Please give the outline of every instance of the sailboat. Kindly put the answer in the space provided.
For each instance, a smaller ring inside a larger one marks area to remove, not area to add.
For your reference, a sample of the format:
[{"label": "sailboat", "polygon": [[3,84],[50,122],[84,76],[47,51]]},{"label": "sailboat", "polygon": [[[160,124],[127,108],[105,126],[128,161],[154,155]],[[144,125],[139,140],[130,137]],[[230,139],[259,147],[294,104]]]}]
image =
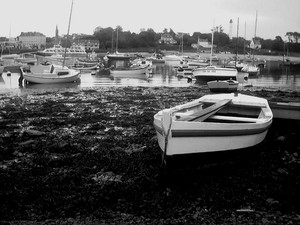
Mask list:
[{"label": "sailboat", "polygon": [[[45,63],[37,65],[30,67],[30,72],[24,72],[22,67],[20,67],[20,71],[21,77],[23,77],[27,82],[32,83],[45,84],[62,83],[66,83],[78,81],[80,78],[80,71],[72,69],[69,69],[69,68],[65,66],[66,54],[66,49],[65,47],[65,52],[64,54],[62,66],[49,63]],[[68,32],[67,37],[69,36],[70,25],[73,6],[73,0],[72,1],[72,2],[69,20]]]},{"label": "sailboat", "polygon": [[214,37],[215,27],[213,27],[212,32],[212,37],[211,52],[209,66],[205,67],[195,68],[193,71],[193,75],[198,83],[211,81],[216,80],[229,80],[231,79],[236,80],[238,71],[234,68],[217,67],[212,65],[213,51],[213,43]]},{"label": "sailboat", "polygon": [[130,58],[131,57],[127,54],[119,53],[118,50],[118,28],[116,28],[117,32],[116,45],[116,51],[114,53],[106,55],[107,58],[111,60],[129,60]]},{"label": "sailboat", "polygon": [[253,44],[252,58],[250,62],[251,63],[246,64],[241,70],[243,72],[249,73],[247,74],[249,75],[258,75],[260,71],[259,67],[254,64],[255,60],[254,54],[255,48],[256,28],[257,30],[257,11],[256,11],[255,28],[255,32],[253,40],[254,46]]}]

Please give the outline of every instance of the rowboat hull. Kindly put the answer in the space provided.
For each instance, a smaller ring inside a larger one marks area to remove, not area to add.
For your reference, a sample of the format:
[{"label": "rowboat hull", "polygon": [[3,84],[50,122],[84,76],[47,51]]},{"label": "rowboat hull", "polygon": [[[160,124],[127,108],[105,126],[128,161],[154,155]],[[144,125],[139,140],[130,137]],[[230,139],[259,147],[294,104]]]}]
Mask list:
[{"label": "rowboat hull", "polygon": [[271,108],[274,115],[274,118],[284,119],[295,120],[300,120],[300,103],[298,102],[269,102],[269,104]]},{"label": "rowboat hull", "polygon": [[31,72],[27,73],[24,73],[22,69],[20,71],[25,81],[32,83],[41,84],[48,84],[65,83],[69,83],[77,81],[80,79],[80,71],[66,68],[55,68],[54,66],[50,65],[38,65],[31,68]]},{"label": "rowboat hull", "polygon": [[149,72],[149,67],[151,66],[147,65],[145,66],[140,67],[142,66],[140,66],[132,68],[115,69],[110,70],[110,74],[113,75],[130,75],[145,74]]},{"label": "rowboat hull", "polygon": [[238,82],[233,80],[224,80],[218,81],[220,80],[217,80],[213,81],[207,82],[207,84],[211,92],[221,92],[225,93],[238,91],[237,90],[238,86]]},{"label": "rowboat hull", "polygon": [[56,74],[46,74],[42,75],[36,74],[24,74],[24,79],[29,82],[31,83],[44,84],[64,83],[69,83],[74,82],[80,79],[80,72],[76,73],[73,73],[68,75],[64,75],[60,76]]},{"label": "rowboat hull", "polygon": [[[260,98],[238,94],[237,96],[233,94],[219,94],[215,95],[208,95],[189,103],[183,105],[160,111],[154,117],[154,126],[157,136],[159,145],[163,153],[167,156],[183,155],[229,151],[249,148],[257,145],[263,141],[272,122],[273,114],[268,104],[267,100]],[[217,103],[221,99],[230,99],[231,102],[217,110],[216,112],[208,117],[203,121],[192,121],[178,120],[178,117],[191,114],[200,110],[203,102]],[[235,116],[239,113],[241,115]]]}]

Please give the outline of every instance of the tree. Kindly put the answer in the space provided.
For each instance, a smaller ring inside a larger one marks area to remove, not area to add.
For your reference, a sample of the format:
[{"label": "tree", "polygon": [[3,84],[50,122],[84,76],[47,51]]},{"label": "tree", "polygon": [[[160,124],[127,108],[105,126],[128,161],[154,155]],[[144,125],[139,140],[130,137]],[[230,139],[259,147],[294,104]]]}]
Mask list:
[{"label": "tree", "polygon": [[100,27],[96,27],[94,30],[94,34],[95,38],[99,41],[99,48],[104,48],[106,49],[110,47],[111,46],[111,42],[113,33],[113,29],[111,27],[105,28]]}]

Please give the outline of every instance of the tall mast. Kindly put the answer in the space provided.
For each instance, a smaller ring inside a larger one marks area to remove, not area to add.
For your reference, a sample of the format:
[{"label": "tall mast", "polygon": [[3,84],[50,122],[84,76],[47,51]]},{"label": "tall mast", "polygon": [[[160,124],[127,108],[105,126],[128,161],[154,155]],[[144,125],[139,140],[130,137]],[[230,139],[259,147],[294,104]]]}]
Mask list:
[{"label": "tall mast", "polygon": [[116,28],[117,30],[116,43],[116,54],[118,51],[118,27]]},{"label": "tall mast", "polygon": [[[67,37],[67,42],[68,44],[69,34],[70,26],[72,13],[73,5],[73,0],[72,1],[70,13],[69,20],[68,28]],[[64,56],[63,63],[63,68],[65,64],[66,51],[66,47],[65,46]]]},{"label": "tall mast", "polygon": [[244,44],[243,48],[244,46],[243,54],[244,52],[244,59],[245,57],[245,48],[246,34],[246,20],[245,23],[245,30],[244,37],[244,41],[243,46]]},{"label": "tall mast", "polygon": [[114,42],[113,38],[114,36],[114,30],[112,30],[112,52],[113,54],[114,46],[113,48]]},{"label": "tall mast", "polygon": [[257,11],[256,9],[256,13],[255,24],[255,31],[253,40],[254,44],[253,52],[252,56],[253,54],[253,65],[254,63],[254,56],[255,44],[254,40],[255,41],[256,36],[257,22]]},{"label": "tall mast", "polygon": [[255,29],[254,38],[256,38],[256,34],[257,24],[257,11],[256,9],[256,14],[255,25]]},{"label": "tall mast", "polygon": [[212,33],[212,41],[211,50],[210,63],[210,67],[212,64],[212,59],[213,51],[213,47],[214,33],[214,29],[215,29],[213,26]]},{"label": "tall mast", "polygon": [[236,64],[238,52],[238,38],[239,24],[239,19],[238,17],[237,24],[237,30],[236,45],[236,53],[235,62],[235,66],[236,68]]}]

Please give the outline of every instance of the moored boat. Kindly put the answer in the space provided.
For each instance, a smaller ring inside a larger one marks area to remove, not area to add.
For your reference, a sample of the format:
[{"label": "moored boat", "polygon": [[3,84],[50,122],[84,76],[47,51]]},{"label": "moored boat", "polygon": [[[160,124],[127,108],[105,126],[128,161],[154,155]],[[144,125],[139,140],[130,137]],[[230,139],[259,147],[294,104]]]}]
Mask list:
[{"label": "moored boat", "polygon": [[120,75],[118,74],[124,75],[129,74],[127,75],[140,74],[145,74],[149,72],[149,65],[144,65],[146,66],[135,66],[123,68],[116,68],[110,69],[110,74],[113,75]]},{"label": "moored boat", "polygon": [[248,75],[252,75],[256,76],[254,75],[259,75],[260,71],[260,68],[256,66],[247,64],[245,64],[243,68],[240,70],[243,72],[248,73]]},{"label": "moored boat", "polygon": [[163,154],[164,158],[173,156],[190,155],[205,153],[229,152],[233,150],[239,150],[251,148],[261,143],[265,138],[268,130],[272,123],[273,115],[266,99],[247,95],[230,93],[231,94],[221,94],[207,95],[188,103],[160,111],[154,115],[154,127],[156,131],[158,142]]},{"label": "moored boat", "polygon": [[45,84],[64,83],[68,83],[78,81],[80,78],[80,71],[72,69],[65,67],[56,66],[52,64],[46,65],[38,64],[40,65],[33,66],[30,68],[30,72],[24,72],[21,66],[20,69],[21,77],[23,76],[24,80],[31,83]]},{"label": "moored boat", "polygon": [[208,66],[206,67],[201,68],[197,68],[193,70],[193,74],[197,81],[207,81],[205,82],[216,80],[226,80],[231,79],[236,80],[238,72],[236,69],[232,68],[228,68],[212,66]]},{"label": "moored boat", "polygon": [[116,52],[111,54],[107,54],[106,57],[111,60],[128,60],[130,59],[130,55],[129,54],[121,53],[120,53],[116,51]]},{"label": "moored boat", "polygon": [[196,82],[206,82],[216,80],[226,80],[230,79],[237,80],[237,76],[238,72],[236,68],[217,67],[212,65],[212,61],[218,61],[218,59],[213,53],[213,43],[215,27],[212,30],[212,43],[211,48],[210,61],[209,66],[204,67],[196,68],[193,70],[193,74],[196,79]]},{"label": "moored boat", "polygon": [[271,108],[274,115],[274,118],[284,119],[295,120],[300,120],[300,103],[298,102],[276,102],[270,101],[269,104]]},{"label": "moored boat", "polygon": [[232,92],[236,92],[238,87],[239,82],[235,80],[229,79],[231,80],[219,80],[211,81],[207,82],[207,84],[211,92],[221,92],[225,93]]}]

